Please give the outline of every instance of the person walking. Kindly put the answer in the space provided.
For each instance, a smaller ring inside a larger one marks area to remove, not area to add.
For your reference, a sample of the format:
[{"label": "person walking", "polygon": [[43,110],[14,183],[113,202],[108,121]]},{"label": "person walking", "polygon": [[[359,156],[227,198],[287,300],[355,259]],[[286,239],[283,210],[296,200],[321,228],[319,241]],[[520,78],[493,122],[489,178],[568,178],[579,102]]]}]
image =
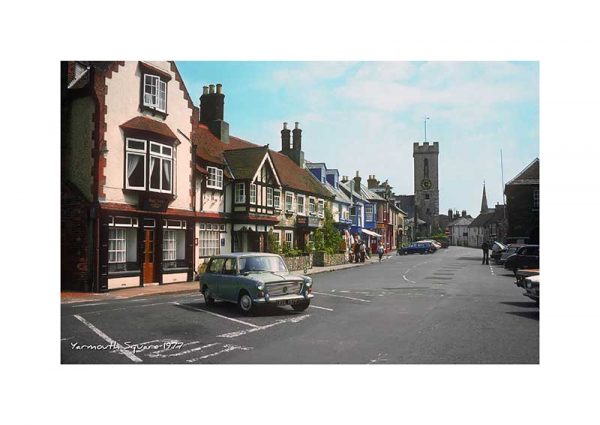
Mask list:
[{"label": "person walking", "polygon": [[381,263],[384,252],[384,248],[382,244],[380,242],[379,245],[377,249],[377,251],[379,258],[379,263],[380,261]]},{"label": "person walking", "polygon": [[366,247],[364,243],[365,242],[361,242],[360,247],[360,262],[363,263],[365,262],[366,248]]},{"label": "person walking", "polygon": [[489,245],[487,241],[484,241],[481,247],[483,252],[482,265],[484,264],[488,264],[489,266]]}]

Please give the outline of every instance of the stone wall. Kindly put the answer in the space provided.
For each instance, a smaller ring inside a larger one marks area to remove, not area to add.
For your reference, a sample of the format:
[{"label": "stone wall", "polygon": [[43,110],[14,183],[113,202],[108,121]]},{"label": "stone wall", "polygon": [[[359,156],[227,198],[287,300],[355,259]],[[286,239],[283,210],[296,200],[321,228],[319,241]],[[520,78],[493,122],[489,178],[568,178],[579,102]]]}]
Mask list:
[{"label": "stone wall", "polygon": [[322,251],[319,251],[314,253],[312,265],[317,267],[330,266],[345,264],[348,262],[344,253],[328,254]]},{"label": "stone wall", "polygon": [[309,269],[312,268],[313,260],[313,255],[309,253],[309,255],[293,257],[283,257],[287,267],[289,271],[304,270],[305,266]]}]

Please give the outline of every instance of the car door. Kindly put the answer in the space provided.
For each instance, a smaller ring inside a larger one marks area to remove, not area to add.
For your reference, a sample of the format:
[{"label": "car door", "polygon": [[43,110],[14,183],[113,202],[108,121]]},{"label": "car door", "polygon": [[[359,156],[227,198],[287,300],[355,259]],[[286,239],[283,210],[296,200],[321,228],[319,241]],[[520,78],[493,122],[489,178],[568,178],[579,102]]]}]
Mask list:
[{"label": "car door", "polygon": [[214,297],[218,298],[222,298],[221,291],[221,283],[222,271],[224,260],[223,258],[213,258],[208,266],[205,274],[202,278],[203,284],[208,286],[210,290]]},{"label": "car door", "polygon": [[220,279],[220,283],[219,285],[222,299],[237,302],[238,288],[238,281],[239,277],[237,271],[237,259],[233,258],[227,258],[224,262]]}]

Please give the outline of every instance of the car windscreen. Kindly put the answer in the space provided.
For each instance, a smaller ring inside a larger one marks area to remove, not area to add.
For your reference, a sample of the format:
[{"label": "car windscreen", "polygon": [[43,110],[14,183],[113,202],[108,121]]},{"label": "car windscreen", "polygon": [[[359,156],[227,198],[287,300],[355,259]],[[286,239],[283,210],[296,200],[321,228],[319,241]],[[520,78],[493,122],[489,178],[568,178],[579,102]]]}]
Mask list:
[{"label": "car windscreen", "polygon": [[287,271],[285,264],[280,257],[270,256],[254,256],[250,257],[243,257],[239,259],[239,268],[241,273],[247,272],[258,271],[281,272]]}]

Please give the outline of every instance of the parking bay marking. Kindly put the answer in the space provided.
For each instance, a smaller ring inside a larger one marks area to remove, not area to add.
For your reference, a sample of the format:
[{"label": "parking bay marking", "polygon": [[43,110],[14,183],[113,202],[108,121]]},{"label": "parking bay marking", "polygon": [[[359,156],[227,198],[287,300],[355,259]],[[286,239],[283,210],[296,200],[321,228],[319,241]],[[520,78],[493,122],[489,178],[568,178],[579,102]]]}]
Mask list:
[{"label": "parking bay marking", "polygon": [[97,328],[92,324],[82,317],[78,315],[74,315],[75,318],[80,321],[86,326],[99,336],[104,340],[110,344],[114,344],[117,349],[117,351],[124,355],[134,362],[142,362],[142,360],[129,351],[127,350],[116,341],[112,339],[105,334]]},{"label": "parking bay marking", "polygon": [[262,330],[267,329],[279,325],[287,323],[297,323],[311,316],[307,314],[306,315],[302,315],[280,320],[270,324],[256,327],[251,329],[249,329],[223,334],[216,336],[219,338],[233,338],[237,337]]},{"label": "parking bay marking", "polygon": [[246,347],[234,345],[225,344],[224,347],[226,347],[222,350],[196,358],[185,360],[189,363],[192,363],[197,361],[211,357],[213,357],[224,353],[236,350],[248,351],[253,349],[253,347]]},{"label": "parking bay marking", "polygon": [[310,305],[311,308],[323,309],[324,310],[330,311],[334,311],[333,309],[322,307],[314,305]]},{"label": "parking bay marking", "polygon": [[202,309],[185,305],[181,304],[177,302],[173,302],[173,304],[181,307],[185,309],[188,309],[202,312],[219,317],[232,321],[251,327],[255,328],[259,328],[259,326],[251,323],[221,315],[217,313],[215,313]]},{"label": "parking bay marking", "polygon": [[334,297],[343,298],[353,300],[370,303],[371,301],[358,298],[350,297],[346,296],[336,295],[326,293],[316,292],[313,291],[314,294],[316,294]]}]

